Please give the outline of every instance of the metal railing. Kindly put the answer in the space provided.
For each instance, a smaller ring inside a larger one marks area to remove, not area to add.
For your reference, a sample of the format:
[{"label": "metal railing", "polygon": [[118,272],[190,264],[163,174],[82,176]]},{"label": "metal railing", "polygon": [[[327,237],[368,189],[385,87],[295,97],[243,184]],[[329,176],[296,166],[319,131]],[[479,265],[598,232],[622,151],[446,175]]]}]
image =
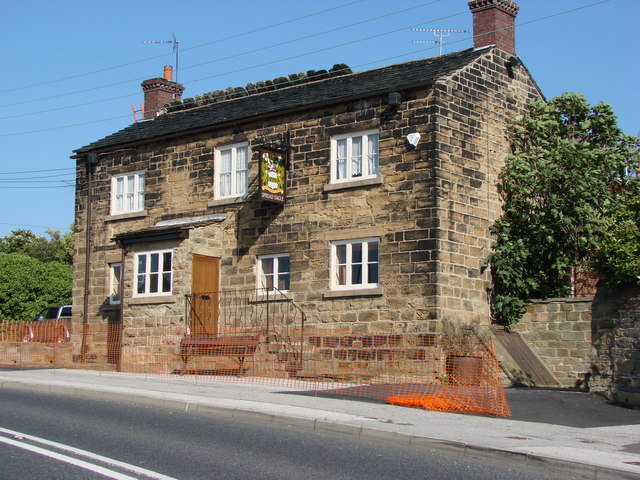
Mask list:
[{"label": "metal railing", "polygon": [[303,310],[289,297],[279,290],[257,289],[241,289],[186,294],[185,317],[189,323],[185,336],[195,338],[258,338],[259,343],[276,345],[279,349],[281,358],[286,357],[289,362],[300,363],[302,359],[304,330],[306,316]]}]

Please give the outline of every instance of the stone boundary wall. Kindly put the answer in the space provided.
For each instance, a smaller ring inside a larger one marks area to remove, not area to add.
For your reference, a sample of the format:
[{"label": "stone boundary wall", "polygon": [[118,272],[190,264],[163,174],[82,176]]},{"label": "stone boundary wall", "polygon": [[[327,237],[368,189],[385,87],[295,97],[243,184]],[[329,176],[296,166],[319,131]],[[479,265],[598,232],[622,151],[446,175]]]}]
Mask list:
[{"label": "stone boundary wall", "polygon": [[592,314],[591,310],[592,298],[556,298],[544,300],[535,300],[530,303],[523,317],[513,330],[518,332],[526,343],[538,356],[543,363],[555,376],[563,387],[586,387],[591,367],[591,328]]},{"label": "stone boundary wall", "polygon": [[640,286],[617,289],[611,292],[603,288],[599,289],[593,304],[593,339],[594,357],[591,384],[592,390],[604,392],[609,399],[634,407],[640,407]]},{"label": "stone boundary wall", "polygon": [[163,326],[147,327],[125,326],[122,333],[121,371],[132,373],[172,373],[180,369],[181,362],[180,357],[180,343],[186,329],[182,326]]},{"label": "stone boundary wall", "polygon": [[0,342],[0,365],[20,367],[28,366],[30,368],[69,368],[73,365],[72,356],[72,347],[71,343],[42,343],[30,342],[26,343],[18,342]]}]

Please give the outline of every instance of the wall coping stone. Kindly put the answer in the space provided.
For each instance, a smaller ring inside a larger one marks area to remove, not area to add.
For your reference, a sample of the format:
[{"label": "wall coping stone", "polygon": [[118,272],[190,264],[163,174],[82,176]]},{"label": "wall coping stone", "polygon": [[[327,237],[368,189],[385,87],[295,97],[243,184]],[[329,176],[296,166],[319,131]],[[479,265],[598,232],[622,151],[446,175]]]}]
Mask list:
[{"label": "wall coping stone", "polygon": [[593,297],[555,297],[557,298],[541,299],[536,299],[527,301],[531,304],[535,304],[540,305],[540,304],[561,303],[593,303]]}]

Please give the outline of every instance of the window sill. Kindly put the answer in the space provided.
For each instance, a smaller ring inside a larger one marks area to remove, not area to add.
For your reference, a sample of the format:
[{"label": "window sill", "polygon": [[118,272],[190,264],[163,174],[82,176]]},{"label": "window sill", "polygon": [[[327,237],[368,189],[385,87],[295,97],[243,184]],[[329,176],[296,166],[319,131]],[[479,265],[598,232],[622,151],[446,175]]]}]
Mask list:
[{"label": "window sill", "polygon": [[283,294],[281,295],[275,293],[273,294],[265,295],[261,294],[256,296],[256,298],[249,301],[249,303],[258,303],[287,302],[292,300],[284,295],[290,292],[283,292]]},{"label": "window sill", "polygon": [[323,298],[327,299],[349,297],[364,297],[381,296],[383,295],[383,291],[382,287],[375,287],[371,288],[358,289],[340,290],[336,290],[328,291],[323,294]]},{"label": "window sill", "polygon": [[356,180],[347,181],[336,183],[325,184],[323,188],[324,192],[328,192],[348,189],[374,185],[381,185],[383,181],[382,177],[379,175],[375,177]]},{"label": "window sill", "polygon": [[146,209],[141,211],[123,213],[119,214],[108,215],[105,219],[106,222],[122,220],[138,218],[146,217],[148,213]]},{"label": "window sill", "polygon": [[206,206],[211,207],[240,204],[249,201],[249,195],[244,195],[240,197],[229,198],[217,199],[210,200]]},{"label": "window sill", "polygon": [[175,303],[177,298],[175,295],[167,295],[163,296],[155,296],[133,297],[128,301],[128,305],[137,305],[156,304]]}]

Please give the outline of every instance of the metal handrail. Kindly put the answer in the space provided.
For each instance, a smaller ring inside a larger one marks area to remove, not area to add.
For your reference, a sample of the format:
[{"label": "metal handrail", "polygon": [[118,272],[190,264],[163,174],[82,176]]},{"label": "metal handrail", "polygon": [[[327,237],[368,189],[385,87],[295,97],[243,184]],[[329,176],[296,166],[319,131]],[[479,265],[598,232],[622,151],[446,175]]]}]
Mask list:
[{"label": "metal handrail", "polygon": [[[213,292],[190,293],[185,295],[185,317],[188,322],[186,337],[192,335],[194,330],[205,331],[209,328],[198,315],[196,303],[201,299],[215,301],[208,308],[216,309],[211,313],[217,316],[212,320],[216,330],[209,334],[215,337],[249,335],[265,338],[262,343],[277,343],[284,347],[287,358],[292,357],[296,365],[301,365],[303,351],[306,314],[292,299],[279,289],[258,288],[254,289],[222,290]],[[300,345],[295,345],[298,340]]]},{"label": "metal handrail", "polygon": [[[193,292],[185,295],[185,317],[189,323],[188,327],[199,326],[204,330],[208,328],[199,314],[196,303],[201,299],[214,301],[208,308],[216,309],[211,313],[215,316],[212,322],[217,326],[213,336],[231,332],[263,332],[268,342],[271,335],[278,329],[278,335],[282,337],[285,329],[300,328],[300,339],[302,343],[306,318],[306,314],[286,293],[276,289],[257,288],[251,289],[224,290],[209,292]],[[284,304],[288,306],[279,309],[275,306]]]}]

